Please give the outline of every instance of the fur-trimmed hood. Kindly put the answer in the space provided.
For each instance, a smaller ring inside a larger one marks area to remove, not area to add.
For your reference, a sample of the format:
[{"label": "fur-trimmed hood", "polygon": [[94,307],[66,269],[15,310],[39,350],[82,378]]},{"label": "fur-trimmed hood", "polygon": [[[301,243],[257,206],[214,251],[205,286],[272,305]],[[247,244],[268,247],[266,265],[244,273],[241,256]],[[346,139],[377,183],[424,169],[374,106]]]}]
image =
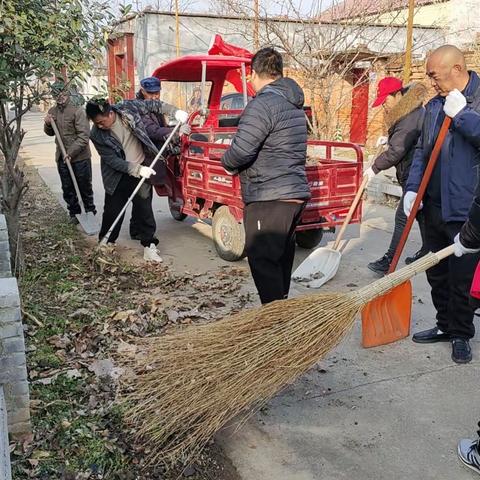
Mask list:
[{"label": "fur-trimmed hood", "polygon": [[419,107],[423,105],[427,97],[428,93],[427,87],[423,83],[415,82],[409,86],[407,91],[391,111],[386,114],[385,121],[388,130],[401,120],[403,118]]}]

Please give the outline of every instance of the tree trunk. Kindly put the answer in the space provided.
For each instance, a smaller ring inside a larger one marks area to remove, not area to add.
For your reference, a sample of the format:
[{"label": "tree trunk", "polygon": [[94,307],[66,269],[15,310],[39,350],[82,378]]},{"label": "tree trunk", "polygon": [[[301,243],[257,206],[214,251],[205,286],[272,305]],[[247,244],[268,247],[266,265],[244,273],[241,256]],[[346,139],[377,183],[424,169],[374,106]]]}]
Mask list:
[{"label": "tree trunk", "polygon": [[24,267],[24,260],[21,236],[21,230],[19,210],[17,209],[13,211],[5,211],[3,212],[5,216],[8,230],[11,259],[12,274],[18,277],[23,273]]}]

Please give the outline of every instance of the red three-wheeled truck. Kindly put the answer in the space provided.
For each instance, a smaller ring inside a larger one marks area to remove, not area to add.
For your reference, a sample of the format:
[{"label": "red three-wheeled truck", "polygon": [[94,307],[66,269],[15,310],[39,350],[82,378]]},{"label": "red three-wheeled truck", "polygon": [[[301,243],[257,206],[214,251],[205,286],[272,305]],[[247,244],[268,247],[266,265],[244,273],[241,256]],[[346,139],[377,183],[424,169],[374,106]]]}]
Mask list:
[{"label": "red three-wheeled truck", "polygon": [[[204,219],[212,219],[213,237],[215,247],[220,257],[229,261],[240,260],[244,255],[243,205],[238,176],[232,176],[223,169],[220,160],[235,133],[242,110],[249,100],[245,73],[251,63],[249,58],[215,55],[183,56],[162,65],[152,74],[162,81],[162,98],[169,102],[168,94],[172,94],[171,101],[192,94],[192,100],[186,102],[191,112],[189,120],[192,130],[189,136],[182,136],[180,151],[167,156],[167,180],[164,185],[155,187],[158,195],[168,197],[170,212],[176,220],[181,221],[188,216]],[[308,145],[307,175],[312,194],[297,230],[297,244],[304,248],[314,248],[320,241],[324,231],[333,231],[343,220],[361,182],[363,163],[363,154],[359,146],[349,143],[311,140]],[[229,80],[233,72],[239,72],[243,88],[241,94],[233,94]],[[352,219],[351,223],[359,223],[361,219],[361,204]]]}]

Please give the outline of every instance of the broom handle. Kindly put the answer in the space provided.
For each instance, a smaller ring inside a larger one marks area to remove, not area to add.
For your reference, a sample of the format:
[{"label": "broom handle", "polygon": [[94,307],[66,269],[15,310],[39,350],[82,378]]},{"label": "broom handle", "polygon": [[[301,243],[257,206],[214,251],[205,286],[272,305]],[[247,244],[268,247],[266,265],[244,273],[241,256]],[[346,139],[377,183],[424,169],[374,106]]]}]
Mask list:
[{"label": "broom handle", "polygon": [[58,144],[62,153],[63,159],[65,162],[69,171],[79,203],[83,207],[83,211],[86,212],[86,211],[76,178],[72,167],[70,161],[66,159],[68,156],[62,139],[57,126],[54,119],[51,117],[51,125],[57,139]]},{"label": "broom handle", "polygon": [[364,176],[361,184],[359,188],[348,212],[346,216],[333,246],[333,250],[337,250],[348,225],[351,220],[362,197],[364,191],[367,185],[369,180],[367,176]]},{"label": "broom handle", "polygon": [[451,122],[451,117],[445,117],[437,138],[418,190],[417,195],[406,224],[403,230],[400,240],[389,268],[388,273],[394,272],[397,266],[416,216],[428,185],[432,175],[445,139],[447,135]]},{"label": "broom handle", "polygon": [[418,260],[403,268],[359,289],[355,292],[361,300],[363,305],[369,302],[375,298],[385,294],[397,286],[402,284],[417,274],[423,272],[436,265],[441,261],[454,253],[454,246],[453,244],[435,253],[430,253]]},{"label": "broom handle", "polygon": [[[115,227],[118,223],[124,214],[126,210],[141,187],[147,178],[142,177],[120,212],[114,221],[105,235],[101,240],[99,245],[106,245]],[[163,153],[182,124],[179,121],[170,134],[150,165],[150,168],[153,168],[157,162],[162,156]]]}]

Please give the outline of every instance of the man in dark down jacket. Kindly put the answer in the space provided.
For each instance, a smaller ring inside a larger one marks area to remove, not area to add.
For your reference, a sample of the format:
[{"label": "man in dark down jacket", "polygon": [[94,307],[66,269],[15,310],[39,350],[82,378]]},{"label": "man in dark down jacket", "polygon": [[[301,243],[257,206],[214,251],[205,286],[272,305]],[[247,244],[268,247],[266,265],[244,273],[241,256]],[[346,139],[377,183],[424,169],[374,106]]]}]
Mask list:
[{"label": "man in dark down jacket", "polygon": [[[365,171],[365,175],[370,179],[383,170],[395,167],[397,179],[403,191],[408,175],[415,146],[421,133],[424,115],[423,103],[427,93],[426,87],[419,82],[403,88],[402,81],[394,77],[386,77],[378,83],[378,95],[372,106],[376,107],[382,105],[386,112],[385,119],[388,129],[388,137],[387,148],[380,155],[376,157],[371,167]],[[407,221],[403,208],[403,195],[395,212],[395,225],[390,245],[386,253],[379,259],[368,264],[369,269],[381,275],[387,273],[398,245]],[[405,259],[408,265],[426,254],[423,214],[419,212],[418,219],[422,240],[422,248],[411,257]]]},{"label": "man in dark down jacket", "polygon": [[[94,124],[91,133],[91,139],[100,155],[102,176],[105,192],[105,205],[99,237],[102,239],[108,231],[137,185],[140,177],[148,178],[156,172],[145,164],[147,155],[154,156],[159,152],[148,136],[141,120],[142,116],[150,112],[159,114],[174,115],[177,120],[183,123],[188,119],[188,114],[166,103],[152,100],[145,101],[128,100],[112,106],[105,100],[88,102],[86,108],[87,115]],[[137,213],[136,224],[141,244],[144,248],[144,257],[145,261],[161,262],[162,258],[158,254],[157,246],[159,242],[155,235],[156,225],[152,207],[152,186],[145,182],[134,198],[132,209]],[[114,244],[119,235],[123,217],[113,231],[108,241]]]},{"label": "man in dark down jacket", "polygon": [[304,97],[302,90],[294,80],[283,77],[283,61],[281,55],[272,48],[265,48],[258,51],[252,59],[252,85],[257,93],[244,110],[235,136],[230,147],[223,156],[222,163],[226,171],[240,174],[244,211],[244,221],[246,237],[246,250],[250,267],[262,304],[285,298],[288,294],[295,249],[295,230],[310,194],[305,171],[307,140],[306,120],[303,109]]},{"label": "man in dark down jacket", "polygon": [[[44,132],[50,136],[54,136],[54,131],[51,125],[51,119],[53,118],[57,126],[75,175],[86,211],[96,213],[92,183],[91,154],[89,144],[89,135],[90,131],[89,124],[84,108],[75,104],[72,99],[68,88],[63,82],[57,81],[52,86],[52,93],[56,100],[56,105],[50,109],[44,120]],[[78,222],[76,215],[81,213],[81,209],[67,165],[56,140],[57,147],[55,157],[62,187],[63,197],[66,203],[72,224]]]},{"label": "man in dark down jacket", "polygon": [[[405,214],[409,214],[416,197],[425,167],[442,123],[446,115],[452,118],[452,125],[441,150],[440,156],[428,186],[423,203],[427,237],[427,245],[431,251],[437,251],[452,243],[468,217],[478,179],[478,166],[480,162],[480,79],[476,73],[467,71],[464,55],[456,47],[447,45],[435,50],[427,60],[427,74],[438,94],[426,106],[426,114],[421,136],[416,148],[406,188],[404,200]],[[413,341],[419,343],[452,342],[452,359],[458,363],[469,363],[472,357],[469,341],[474,335],[474,310],[469,301],[469,292],[476,265],[480,257],[478,253],[462,257],[450,257],[426,272],[430,284],[433,303],[437,312],[437,324],[434,328],[414,334]]]},{"label": "man in dark down jacket", "polygon": [[[460,257],[465,254],[470,254],[478,252],[480,248],[480,185],[479,183],[477,194],[471,207],[468,219],[462,227],[460,233],[455,239],[455,255]],[[475,440],[469,439],[463,439],[459,441],[457,451],[460,459],[470,469],[480,474],[480,430],[478,430],[478,436]],[[480,301],[471,297],[472,306],[475,308],[480,308]],[[480,428],[480,421],[478,425]]]}]

